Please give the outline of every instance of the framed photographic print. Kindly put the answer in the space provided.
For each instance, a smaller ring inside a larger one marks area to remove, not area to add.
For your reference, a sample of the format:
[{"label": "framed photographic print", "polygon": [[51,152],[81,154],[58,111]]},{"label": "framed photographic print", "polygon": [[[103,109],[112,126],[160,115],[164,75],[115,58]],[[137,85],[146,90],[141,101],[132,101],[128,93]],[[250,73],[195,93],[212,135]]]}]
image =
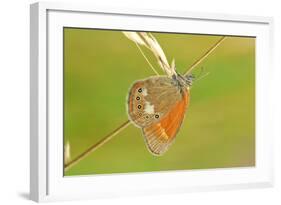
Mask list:
[{"label": "framed photographic print", "polygon": [[273,181],[272,154],[271,91],[272,63],[272,19],[268,17],[258,17],[151,10],[97,8],[93,5],[45,3],[31,4],[31,150],[30,154],[31,166],[30,198],[36,201],[45,201],[149,194],[272,186]]}]

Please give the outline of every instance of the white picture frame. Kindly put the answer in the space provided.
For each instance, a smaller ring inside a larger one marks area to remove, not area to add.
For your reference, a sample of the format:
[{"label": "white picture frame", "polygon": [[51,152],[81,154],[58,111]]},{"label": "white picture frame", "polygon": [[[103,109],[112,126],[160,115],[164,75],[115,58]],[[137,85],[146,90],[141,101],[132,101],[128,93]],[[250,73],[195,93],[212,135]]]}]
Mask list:
[{"label": "white picture frame", "polygon": [[[32,3],[30,13],[30,72],[31,82],[30,86],[31,98],[30,166],[30,198],[36,202],[47,201],[120,196],[198,191],[260,187],[268,187],[273,186],[273,148],[272,117],[273,111],[270,102],[272,98],[271,85],[272,74],[273,18],[267,17],[247,16],[176,11],[164,11],[115,8],[98,8],[93,5],[62,3],[45,3]],[[195,170],[154,173],[119,174],[76,177],[63,177],[63,170],[62,109],[62,79],[63,75],[62,68],[62,30],[64,26],[133,30],[144,30],[171,31],[210,34],[252,36],[257,36],[256,57],[256,166],[252,168],[238,168],[203,170]]]}]

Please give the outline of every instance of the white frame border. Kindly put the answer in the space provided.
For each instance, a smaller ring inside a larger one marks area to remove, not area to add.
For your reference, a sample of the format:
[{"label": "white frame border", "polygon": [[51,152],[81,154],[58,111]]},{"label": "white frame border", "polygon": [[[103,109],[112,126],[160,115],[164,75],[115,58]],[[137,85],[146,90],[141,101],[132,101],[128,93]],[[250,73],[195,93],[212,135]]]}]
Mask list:
[{"label": "white frame border", "polygon": [[[31,118],[30,128],[30,198],[35,201],[46,201],[63,199],[64,200],[69,199],[65,197],[50,197],[48,191],[48,175],[47,171],[48,167],[47,155],[48,157],[47,148],[48,143],[47,134],[48,136],[47,103],[48,97],[47,78],[48,74],[47,67],[47,14],[48,10],[72,11],[116,14],[133,15],[176,18],[187,18],[205,20],[228,21],[255,23],[268,24],[269,28],[270,38],[269,44],[271,52],[273,48],[273,19],[268,17],[246,16],[242,16],[223,14],[199,13],[180,11],[164,11],[117,8],[98,8],[93,5],[62,3],[53,3],[40,2],[31,5],[30,16],[30,93],[30,120]],[[270,162],[271,170],[269,179],[262,182],[257,180],[257,183],[243,184],[237,184],[221,186],[217,186],[195,187],[183,190],[182,191],[199,191],[257,187],[268,187],[273,185],[273,162]],[[268,136],[268,142],[273,145],[273,140],[271,136]],[[270,67],[272,67],[272,52],[269,61]],[[179,192],[182,190],[170,190],[170,193]],[[142,194],[147,192],[135,193],[136,194]],[[274,156],[271,152],[269,156]]]}]

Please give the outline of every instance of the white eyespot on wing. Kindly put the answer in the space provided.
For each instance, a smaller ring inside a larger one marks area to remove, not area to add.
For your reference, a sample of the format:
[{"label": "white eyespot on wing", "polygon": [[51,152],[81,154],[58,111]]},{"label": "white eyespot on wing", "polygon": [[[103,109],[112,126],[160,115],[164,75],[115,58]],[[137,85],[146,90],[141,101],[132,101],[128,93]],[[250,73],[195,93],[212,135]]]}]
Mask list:
[{"label": "white eyespot on wing", "polygon": [[147,96],[148,92],[147,94],[147,89],[145,88],[143,88],[142,93],[143,96]]},{"label": "white eyespot on wing", "polygon": [[150,102],[146,101],[145,102],[144,112],[148,114],[154,114],[154,105],[151,105]]}]

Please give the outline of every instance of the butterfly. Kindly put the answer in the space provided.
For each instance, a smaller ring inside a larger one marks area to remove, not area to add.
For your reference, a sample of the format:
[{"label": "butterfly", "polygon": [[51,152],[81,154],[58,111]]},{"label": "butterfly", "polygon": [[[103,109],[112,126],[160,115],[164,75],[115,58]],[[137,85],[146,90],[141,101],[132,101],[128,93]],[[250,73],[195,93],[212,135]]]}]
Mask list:
[{"label": "butterfly", "polygon": [[155,38],[151,33],[141,32],[123,32],[125,36],[137,44],[139,49],[139,45],[144,46],[150,50],[155,56],[159,65],[167,75],[158,76],[158,75],[149,77],[145,79],[138,80],[131,85],[127,99],[127,111],[129,119],[133,124],[141,129],[148,149],[153,155],[159,156],[164,154],[175,140],[176,136],[179,131],[185,116],[186,110],[189,105],[190,99],[190,88],[192,84],[194,76],[192,74],[182,75],[176,71],[175,63],[174,59],[170,65],[161,47]]}]

